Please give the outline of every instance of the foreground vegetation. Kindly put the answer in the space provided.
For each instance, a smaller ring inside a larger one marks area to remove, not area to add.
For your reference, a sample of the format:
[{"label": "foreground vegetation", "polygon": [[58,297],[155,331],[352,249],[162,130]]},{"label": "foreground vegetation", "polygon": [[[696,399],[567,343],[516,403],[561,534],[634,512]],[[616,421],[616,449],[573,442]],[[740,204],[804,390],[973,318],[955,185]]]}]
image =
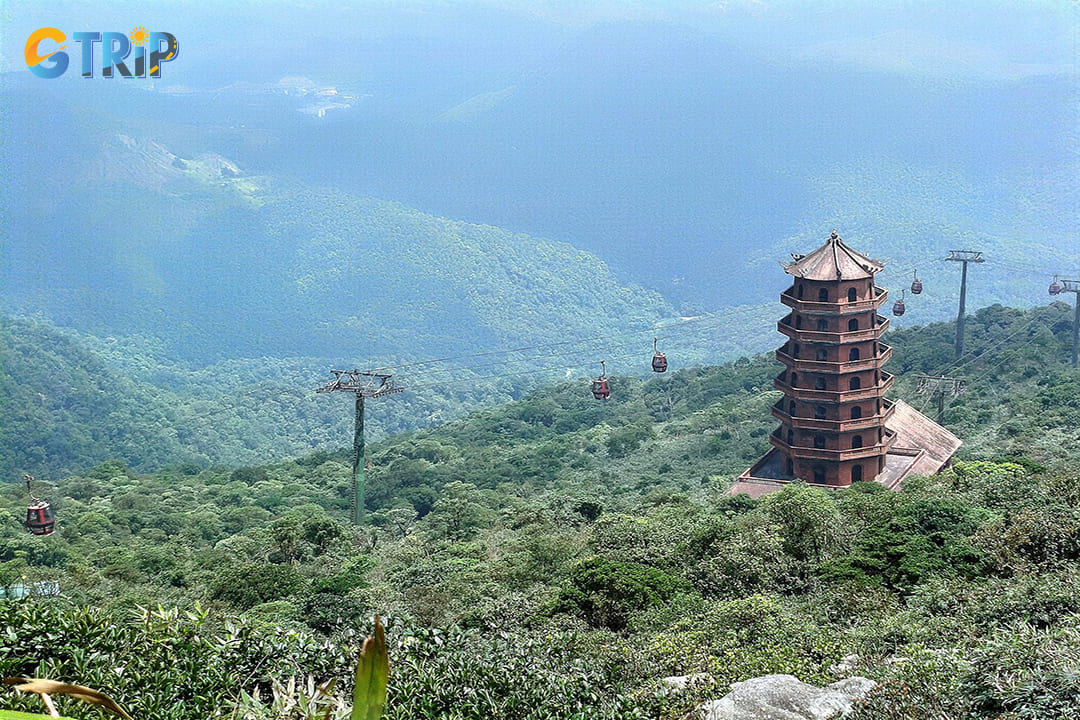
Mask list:
[{"label": "foreground vegetation", "polygon": [[[616,377],[610,403],[595,403],[580,385],[563,385],[434,429],[391,437],[370,447],[365,528],[347,526],[348,456],[321,452],[278,464],[236,468],[178,465],[141,475],[112,460],[58,483],[49,493],[62,523],[54,537],[32,538],[18,526],[19,487],[6,485],[0,539],[0,587],[59,580],[62,595],[0,602],[0,672],[70,680],[105,690],[137,718],[305,717],[278,700],[335,677],[337,697],[349,697],[350,663],[376,612],[389,616],[390,718],[681,718],[698,700],[723,695],[731,682],[777,671],[819,684],[859,673],[881,681],[854,718],[1073,718],[1080,701],[1080,439],[1080,375],[1067,366],[1068,310],[1056,305],[1024,312],[988,307],[969,322],[971,362],[951,364],[949,325],[892,333],[898,394],[919,407],[914,374],[963,374],[969,390],[946,409],[947,424],[966,440],[959,463],[935,478],[915,478],[898,494],[865,482],[832,494],[797,483],[760,501],[724,495],[731,479],[767,447],[774,367],[768,358],[679,372],[647,382]],[[708,672],[713,682],[680,695],[657,693],[662,676]],[[29,699],[4,696],[5,707],[34,710]],[[79,719],[97,712],[61,704],[62,713]]]}]

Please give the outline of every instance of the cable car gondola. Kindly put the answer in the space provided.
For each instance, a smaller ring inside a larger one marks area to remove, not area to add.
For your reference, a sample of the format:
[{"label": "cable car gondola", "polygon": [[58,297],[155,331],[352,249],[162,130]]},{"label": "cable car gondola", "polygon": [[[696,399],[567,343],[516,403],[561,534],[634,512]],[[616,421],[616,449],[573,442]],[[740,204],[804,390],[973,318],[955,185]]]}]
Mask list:
[{"label": "cable car gondola", "polygon": [[1062,290],[1062,285],[1058,281],[1057,275],[1054,278],[1048,289],[1049,295],[1054,296],[1058,295]]},{"label": "cable car gondola", "polygon": [[896,301],[892,309],[893,316],[902,316],[906,311],[904,299],[905,291],[902,290],[902,298]]},{"label": "cable car gondola", "polygon": [[27,507],[25,525],[33,534],[41,536],[48,535],[54,531],[55,519],[51,506],[47,501],[37,499],[32,493],[31,484],[33,477],[27,474],[25,478],[28,493],[31,500]]},{"label": "cable car gondola", "polygon": [[917,274],[917,269],[914,272],[914,279],[912,283],[910,289],[914,296],[915,295],[921,294],[923,290],[923,286],[922,282],[918,279]]},{"label": "cable car gondola", "polygon": [[609,398],[610,394],[610,386],[606,374],[606,362],[601,360],[602,370],[601,375],[594,380],[591,387],[594,398],[598,400],[605,400]]},{"label": "cable car gondola", "polygon": [[652,370],[658,373],[662,373],[666,372],[668,365],[665,353],[658,352],[657,345],[658,338],[654,338],[654,354],[652,360]]}]

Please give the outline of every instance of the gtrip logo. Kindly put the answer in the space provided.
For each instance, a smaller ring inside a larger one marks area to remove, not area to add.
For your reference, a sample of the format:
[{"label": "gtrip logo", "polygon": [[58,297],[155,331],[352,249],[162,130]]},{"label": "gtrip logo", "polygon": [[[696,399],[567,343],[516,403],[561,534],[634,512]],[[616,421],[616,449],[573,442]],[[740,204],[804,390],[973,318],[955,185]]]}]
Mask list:
[{"label": "gtrip logo", "polygon": [[[178,55],[178,44],[175,36],[166,32],[148,32],[142,27],[136,27],[128,34],[116,32],[73,32],[72,39],[80,48],[82,78],[95,77],[95,58],[99,63],[102,77],[111,78],[117,74],[126,78],[161,78],[161,64],[175,60]],[[25,60],[30,70],[39,77],[49,79],[61,76],[69,66],[69,54],[65,52],[67,36],[58,28],[42,27],[30,34],[24,49]],[[125,62],[134,51],[133,71]],[[95,47],[101,47],[96,53]]]}]

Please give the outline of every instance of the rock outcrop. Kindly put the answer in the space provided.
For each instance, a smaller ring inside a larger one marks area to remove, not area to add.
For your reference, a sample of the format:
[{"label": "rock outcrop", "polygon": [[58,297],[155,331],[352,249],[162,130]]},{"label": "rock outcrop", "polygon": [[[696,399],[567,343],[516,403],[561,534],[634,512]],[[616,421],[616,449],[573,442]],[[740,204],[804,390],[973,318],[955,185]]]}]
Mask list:
[{"label": "rock outcrop", "polygon": [[874,681],[861,677],[850,677],[821,688],[803,683],[791,675],[768,675],[733,684],[731,692],[719,700],[708,702],[701,706],[703,720],[823,720],[835,716],[842,717],[849,712],[855,699],[864,695],[876,685]]}]

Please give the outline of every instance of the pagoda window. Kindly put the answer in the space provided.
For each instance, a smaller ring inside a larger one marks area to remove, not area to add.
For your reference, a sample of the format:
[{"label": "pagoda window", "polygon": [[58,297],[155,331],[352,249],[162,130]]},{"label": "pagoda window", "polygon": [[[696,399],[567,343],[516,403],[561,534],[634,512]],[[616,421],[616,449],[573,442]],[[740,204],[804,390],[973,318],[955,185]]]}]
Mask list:
[{"label": "pagoda window", "polygon": [[789,428],[787,432],[787,443],[790,447],[794,445],[794,435],[793,430]]},{"label": "pagoda window", "polygon": [[829,302],[829,294],[827,288],[820,288],[818,294],[818,302]]},{"label": "pagoda window", "polygon": [[855,302],[857,299],[857,293],[856,288],[852,287],[848,289],[847,298],[849,302]]},{"label": "pagoda window", "polygon": [[817,320],[817,331],[828,331],[828,319],[822,318]]},{"label": "pagoda window", "polygon": [[863,477],[863,469],[861,464],[854,464],[851,469],[851,480],[853,483],[862,481]]},{"label": "pagoda window", "polygon": [[825,472],[824,468],[816,467],[813,471],[814,475],[813,482],[823,484],[826,482],[825,476]]},{"label": "pagoda window", "polygon": [[850,419],[861,419],[862,415],[862,410],[861,406],[853,406],[850,411]]},{"label": "pagoda window", "polygon": [[851,448],[854,449],[863,448],[863,439],[861,435],[853,435],[851,441]]},{"label": "pagoda window", "polygon": [[827,361],[828,357],[828,353],[827,349],[822,348],[817,350],[816,357],[817,361]]},{"label": "pagoda window", "polygon": [[793,357],[797,359],[800,358],[800,345],[796,343],[793,347],[792,353]]},{"label": "pagoda window", "polygon": [[825,449],[826,443],[825,436],[820,434],[816,434],[813,439],[814,449]]},{"label": "pagoda window", "polygon": [[792,388],[797,387],[798,376],[797,373],[793,372],[791,373],[791,377],[790,384]]},{"label": "pagoda window", "polygon": [[792,458],[788,457],[786,462],[786,466],[787,470],[786,473],[789,477],[794,475],[794,466]]},{"label": "pagoda window", "polygon": [[859,323],[857,318],[851,318],[848,323],[848,331],[857,331],[859,328]]},{"label": "pagoda window", "polygon": [[826,390],[826,381],[824,377],[819,377],[815,379],[815,390]]},{"label": "pagoda window", "polygon": [[795,321],[795,325],[796,329],[800,329],[802,326],[802,320],[801,316],[797,315],[796,314]]},{"label": "pagoda window", "polygon": [[802,284],[801,283],[797,285],[797,298],[801,300],[803,298],[804,294],[804,288]]},{"label": "pagoda window", "polygon": [[849,390],[857,390],[861,388],[861,381],[859,377],[855,376],[850,379],[849,384]]},{"label": "pagoda window", "polygon": [[796,405],[795,401],[790,401],[789,406],[789,415],[794,416],[796,413]]},{"label": "pagoda window", "polygon": [[815,419],[825,419],[827,412],[825,407],[820,405],[815,407]]},{"label": "pagoda window", "polygon": [[854,347],[849,350],[849,361],[856,361],[860,359],[860,351],[858,347]]}]

